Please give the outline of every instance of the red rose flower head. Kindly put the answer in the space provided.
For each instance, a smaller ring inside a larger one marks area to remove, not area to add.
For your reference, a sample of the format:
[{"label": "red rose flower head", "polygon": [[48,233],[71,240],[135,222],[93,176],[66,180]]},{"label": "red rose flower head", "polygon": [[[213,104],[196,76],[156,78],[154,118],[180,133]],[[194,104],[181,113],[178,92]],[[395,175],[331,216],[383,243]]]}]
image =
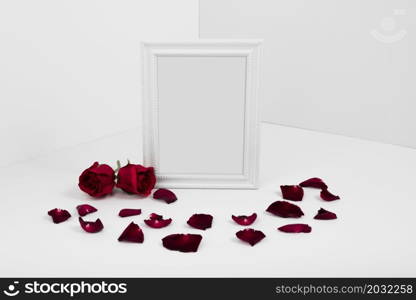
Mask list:
[{"label": "red rose flower head", "polygon": [[288,200],[297,201],[301,201],[303,198],[304,192],[302,187],[298,185],[284,185],[280,186],[283,198]]},{"label": "red rose flower head", "polygon": [[340,199],[340,197],[335,195],[334,195],[327,190],[328,189],[323,189],[320,194],[321,198],[326,201],[332,201]]},{"label": "red rose flower head", "polygon": [[248,243],[252,246],[253,246],[262,240],[265,236],[266,235],[262,232],[257,230],[251,229],[243,229],[245,230],[238,231],[236,234],[237,238],[238,238],[243,241]]},{"label": "red rose flower head", "polygon": [[151,213],[149,219],[144,220],[145,224],[153,228],[162,228],[168,226],[172,221],[172,219],[171,218],[167,219],[163,219],[163,216],[153,213]]},{"label": "red rose flower head", "polygon": [[153,197],[154,199],[163,200],[167,203],[169,204],[176,201],[177,199],[176,195],[171,191],[170,190],[161,188],[154,192]]},{"label": "red rose flower head", "polygon": [[113,169],[109,166],[105,164],[100,164],[96,161],[92,166],[87,169],[83,171],[79,178],[79,188],[86,193],[93,197],[97,198],[102,197],[111,193],[114,187],[115,183],[115,173]]},{"label": "red rose flower head", "polygon": [[269,206],[266,211],[267,211],[275,215],[285,218],[298,218],[305,214],[302,211],[298,206],[293,204],[286,201],[276,201]]},{"label": "red rose flower head", "polygon": [[256,219],[258,214],[254,213],[252,215],[248,216],[243,215],[237,216],[232,215],[232,218],[237,224],[245,226],[251,225]]},{"label": "red rose flower head", "polygon": [[279,227],[278,230],[280,231],[288,233],[310,233],[312,229],[309,225],[305,224],[290,224]]},{"label": "red rose flower head", "polygon": [[129,163],[125,166],[119,169],[117,177],[117,187],[128,193],[141,195],[145,197],[149,195],[154,187],[156,182],[155,172],[153,167],[145,167],[141,165]]},{"label": "red rose flower head", "polygon": [[52,221],[57,224],[65,221],[72,216],[70,214],[67,210],[63,209],[56,208],[48,211],[48,215],[52,217]]},{"label": "red rose flower head", "polygon": [[322,208],[320,208],[317,213],[314,219],[323,220],[328,220],[337,219],[337,217],[335,213],[328,211]]},{"label": "red rose flower head", "polygon": [[85,221],[80,217],[79,216],[79,221],[81,226],[83,230],[89,233],[96,233],[102,230],[104,227],[100,219],[98,218],[95,222],[89,221]]},{"label": "red rose flower head", "polygon": [[121,209],[119,212],[119,216],[122,217],[127,217],[136,215],[140,215],[141,213],[141,209]]},{"label": "red rose flower head", "polygon": [[123,241],[135,243],[143,243],[144,239],[144,235],[143,232],[139,226],[133,222],[131,222],[125,229],[122,233],[118,239],[118,241]]},{"label": "red rose flower head", "polygon": [[212,216],[208,214],[195,214],[191,216],[187,222],[190,226],[199,229],[204,230],[208,228],[211,228],[212,224],[213,216]]},{"label": "red rose flower head", "polygon": [[322,179],[315,177],[304,181],[299,184],[301,187],[305,187],[322,189],[326,189],[327,187],[327,186]]},{"label": "red rose flower head", "polygon": [[82,205],[78,205],[76,208],[80,216],[84,216],[91,213],[96,212],[97,210],[96,208],[88,204],[84,204]]},{"label": "red rose flower head", "polygon": [[163,238],[162,241],[164,247],[170,250],[178,251],[183,252],[196,252],[202,239],[202,236],[198,234],[172,234]]}]

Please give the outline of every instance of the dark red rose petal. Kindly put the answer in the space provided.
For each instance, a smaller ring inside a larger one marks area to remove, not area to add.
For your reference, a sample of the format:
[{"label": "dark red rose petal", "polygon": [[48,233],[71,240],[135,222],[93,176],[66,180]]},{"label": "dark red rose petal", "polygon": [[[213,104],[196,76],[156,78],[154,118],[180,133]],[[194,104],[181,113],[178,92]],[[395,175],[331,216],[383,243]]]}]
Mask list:
[{"label": "dark red rose petal", "polygon": [[162,239],[163,246],[168,249],[183,252],[196,252],[202,239],[202,236],[197,234],[172,234],[167,236]]},{"label": "dark red rose petal", "polygon": [[253,246],[262,240],[265,236],[263,232],[257,230],[251,229],[243,229],[245,230],[238,231],[236,234],[237,237],[241,240],[248,243],[252,246]]},{"label": "dark red rose petal", "polygon": [[119,216],[122,217],[127,217],[136,215],[140,215],[141,213],[141,209],[121,209],[119,212]]},{"label": "dark red rose petal", "polygon": [[153,197],[155,199],[163,200],[167,203],[169,204],[176,201],[177,199],[176,195],[171,191],[170,190],[161,188],[154,192]]},{"label": "dark red rose petal", "polygon": [[95,222],[89,221],[84,221],[80,216],[79,219],[80,224],[84,231],[88,232],[89,233],[95,233],[101,231],[104,227],[100,219],[98,218]]},{"label": "dark red rose petal", "polygon": [[82,205],[78,205],[76,208],[80,216],[84,216],[91,213],[96,212],[97,210],[96,208],[88,204],[84,204]]},{"label": "dark red rose petal", "polygon": [[335,213],[328,211],[322,208],[320,208],[317,213],[317,215],[313,218],[315,219],[322,220],[326,220],[337,219],[337,217]]},{"label": "dark red rose petal", "polygon": [[123,241],[135,243],[143,243],[144,239],[144,235],[143,232],[139,226],[133,222],[131,222],[125,229],[120,236],[119,235],[118,241]]},{"label": "dark red rose petal", "polygon": [[288,233],[310,233],[312,229],[309,225],[305,224],[290,224],[279,227],[278,230],[280,231]]},{"label": "dark red rose petal", "polygon": [[340,199],[340,197],[335,195],[334,195],[327,190],[328,189],[323,189],[320,194],[321,198],[326,201],[332,201]]},{"label": "dark red rose petal", "polygon": [[322,189],[326,189],[327,187],[327,186],[322,179],[315,177],[316,178],[311,178],[302,182],[299,184],[301,187],[305,187]]},{"label": "dark red rose petal", "polygon": [[232,218],[237,224],[245,226],[251,225],[256,219],[258,214],[254,213],[252,215],[248,216],[243,215],[237,216],[232,215]]},{"label": "dark red rose petal", "polygon": [[277,201],[273,203],[265,210],[275,215],[286,218],[298,218],[305,214],[302,211],[298,206],[293,204],[286,201]]},{"label": "dark red rose petal", "polygon": [[187,222],[190,226],[199,229],[204,230],[211,227],[212,225],[213,216],[212,216],[208,214],[195,214],[191,216]]},{"label": "dark red rose petal", "polygon": [[284,185],[280,186],[283,198],[288,200],[297,201],[301,201],[303,198],[304,192],[302,187],[298,185]]},{"label": "dark red rose petal", "polygon": [[53,222],[57,224],[65,221],[72,216],[70,214],[67,210],[63,209],[56,208],[49,211],[48,210],[48,215],[52,217]]},{"label": "dark red rose petal", "polygon": [[153,213],[150,216],[150,218],[143,221],[150,227],[155,228],[162,228],[168,226],[172,221],[172,219],[171,218],[167,219],[163,219],[163,216]]}]

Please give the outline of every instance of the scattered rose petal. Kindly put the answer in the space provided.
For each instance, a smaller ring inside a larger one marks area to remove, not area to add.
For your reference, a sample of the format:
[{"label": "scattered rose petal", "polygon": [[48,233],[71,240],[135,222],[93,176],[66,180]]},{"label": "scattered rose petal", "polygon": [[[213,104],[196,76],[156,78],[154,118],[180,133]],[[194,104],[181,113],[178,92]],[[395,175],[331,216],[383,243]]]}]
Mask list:
[{"label": "scattered rose petal", "polygon": [[163,246],[168,249],[183,252],[196,252],[202,239],[202,236],[198,234],[172,234],[167,236],[162,239]]},{"label": "scattered rose petal", "polygon": [[199,229],[204,230],[211,227],[213,218],[211,215],[207,214],[195,214],[191,216],[187,222],[190,226]]},{"label": "scattered rose petal", "polygon": [[304,181],[299,184],[301,187],[305,187],[322,189],[326,189],[327,187],[327,186],[322,179],[315,177]]},{"label": "scattered rose petal", "polygon": [[57,224],[65,221],[72,216],[70,214],[67,210],[63,209],[56,208],[49,211],[48,210],[48,215],[52,217],[53,222]]},{"label": "scattered rose petal", "polygon": [[335,195],[334,195],[327,190],[328,189],[323,189],[320,194],[321,198],[326,201],[332,201],[340,199],[340,197]]},{"label": "scattered rose petal", "polygon": [[298,218],[305,214],[302,211],[298,206],[293,204],[286,201],[276,201],[269,206],[266,211],[267,211],[275,215],[286,218]]},{"label": "scattered rose petal", "polygon": [[76,208],[80,216],[84,216],[91,213],[96,212],[97,210],[96,208],[88,204],[84,204],[82,205],[78,205]]},{"label": "scattered rose petal", "polygon": [[248,216],[243,215],[237,216],[232,215],[232,218],[237,224],[245,226],[251,225],[256,219],[258,214],[254,213],[252,215]]},{"label": "scattered rose petal", "polygon": [[143,243],[144,239],[144,235],[143,232],[139,226],[133,222],[131,222],[125,229],[120,236],[119,235],[118,241],[123,241],[137,243]]},{"label": "scattered rose petal", "polygon": [[119,212],[119,216],[122,217],[127,217],[136,215],[140,215],[141,213],[141,209],[121,209]]},{"label": "scattered rose petal", "polygon": [[317,215],[313,218],[315,219],[322,220],[326,220],[337,219],[337,217],[335,213],[328,211],[322,208],[320,208],[317,213]]},{"label": "scattered rose petal", "polygon": [[79,219],[80,224],[84,231],[88,232],[89,233],[95,233],[101,231],[104,227],[100,219],[98,218],[95,222],[89,221],[84,221],[80,216]]},{"label": "scattered rose petal", "polygon": [[304,192],[302,187],[298,185],[284,185],[280,186],[283,198],[289,200],[297,201],[301,201],[303,198]]},{"label": "scattered rose petal", "polygon": [[177,199],[176,195],[171,191],[170,190],[161,188],[154,192],[153,197],[155,199],[163,200],[167,203],[169,204],[176,201]]},{"label": "scattered rose petal", "polygon": [[171,218],[167,219],[163,219],[163,216],[154,213],[150,214],[150,218],[143,221],[150,227],[155,228],[162,228],[168,226],[172,221],[172,219]]},{"label": "scattered rose petal", "polygon": [[92,166],[87,169],[83,171],[79,178],[79,188],[86,193],[93,197],[100,198],[111,193],[115,185],[115,173],[113,169],[109,166],[105,164],[100,164],[96,161]]},{"label": "scattered rose petal", "polygon": [[248,243],[252,246],[253,246],[262,240],[265,236],[263,232],[257,230],[251,229],[243,229],[245,230],[238,231],[236,234],[237,237],[241,240]]},{"label": "scattered rose petal", "polygon": [[312,229],[309,225],[305,224],[287,224],[289,225],[285,225],[278,228],[279,231],[290,233],[310,233]]}]

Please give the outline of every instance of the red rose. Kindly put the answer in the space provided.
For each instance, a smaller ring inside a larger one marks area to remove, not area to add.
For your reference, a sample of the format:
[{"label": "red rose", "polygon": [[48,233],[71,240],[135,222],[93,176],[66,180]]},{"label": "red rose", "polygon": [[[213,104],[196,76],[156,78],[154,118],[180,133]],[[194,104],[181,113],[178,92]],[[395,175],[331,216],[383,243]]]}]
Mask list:
[{"label": "red rose", "polygon": [[113,169],[109,166],[105,164],[100,164],[96,161],[92,166],[87,169],[83,171],[79,178],[79,185],[80,189],[88,194],[93,197],[102,197],[106,195],[111,193],[114,187],[115,183],[115,173]]},{"label": "red rose", "polygon": [[125,166],[119,169],[117,177],[117,187],[128,193],[137,194],[143,196],[148,196],[151,192],[155,185],[156,179],[153,167],[145,167],[141,165],[131,164],[130,163]]}]

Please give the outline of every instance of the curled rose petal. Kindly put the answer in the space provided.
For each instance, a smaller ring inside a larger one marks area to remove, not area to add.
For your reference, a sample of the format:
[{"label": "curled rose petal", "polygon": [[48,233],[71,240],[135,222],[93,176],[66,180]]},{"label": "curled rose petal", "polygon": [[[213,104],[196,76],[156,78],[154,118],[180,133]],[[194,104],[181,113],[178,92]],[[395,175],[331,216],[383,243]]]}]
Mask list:
[{"label": "curled rose petal", "polygon": [[340,199],[340,197],[335,195],[334,195],[327,190],[328,189],[323,189],[320,194],[321,198],[326,201],[332,201]]},{"label": "curled rose petal", "polygon": [[151,213],[149,219],[144,220],[144,221],[149,227],[156,228],[162,228],[168,226],[172,221],[172,219],[171,218],[167,219],[163,219],[163,216],[153,213]]},{"label": "curled rose petal", "polygon": [[312,229],[309,225],[305,224],[290,224],[279,227],[278,230],[280,231],[288,233],[310,233]]},{"label": "curled rose petal", "polygon": [[275,215],[286,218],[298,218],[305,214],[302,211],[298,206],[293,204],[286,201],[277,201],[273,203],[265,210]]},{"label": "curled rose petal", "polygon": [[161,188],[154,192],[153,197],[155,199],[163,200],[167,203],[169,204],[176,201],[177,199],[176,195],[171,191],[170,190]]},{"label": "curled rose petal", "polygon": [[258,214],[254,213],[252,215],[248,216],[243,215],[237,216],[232,215],[232,218],[237,224],[245,226],[251,225],[256,219]]},{"label": "curled rose petal", "polygon": [[96,208],[88,204],[84,204],[82,205],[78,205],[76,208],[80,216],[84,216],[91,213],[96,212],[97,210]]},{"label": "curled rose petal", "polygon": [[101,231],[104,227],[100,219],[98,218],[95,222],[89,221],[84,221],[80,216],[79,219],[80,224],[84,231],[88,232],[89,233],[95,233]]},{"label": "curled rose petal", "polygon": [[72,216],[70,214],[67,210],[63,209],[56,208],[48,211],[48,215],[52,217],[53,222],[57,224],[65,221]]},{"label": "curled rose petal", "polygon": [[304,192],[302,187],[298,185],[284,185],[280,186],[283,198],[289,200],[297,201],[301,201],[303,198]]},{"label": "curled rose petal", "polygon": [[257,230],[251,229],[243,229],[245,230],[238,231],[236,234],[237,237],[241,240],[248,243],[252,246],[253,246],[262,240],[265,236],[266,235],[262,232]]},{"label": "curled rose petal", "polygon": [[207,214],[195,214],[191,216],[187,222],[190,226],[199,229],[204,230],[211,227],[213,218],[211,215]]},{"label": "curled rose petal", "polygon": [[317,213],[314,219],[322,220],[326,220],[337,219],[337,217],[335,213],[328,211],[322,208],[320,208]]},{"label": "curled rose petal", "polygon": [[144,239],[144,235],[143,232],[139,226],[133,222],[131,222],[125,229],[120,236],[119,235],[118,241],[123,241],[135,243],[143,243]]},{"label": "curled rose petal", "polygon": [[322,179],[315,177],[304,181],[299,184],[301,187],[305,187],[322,189],[326,189],[327,187],[327,186]]},{"label": "curled rose petal", "polygon": [[121,209],[119,212],[119,216],[122,217],[127,217],[136,215],[140,215],[141,213],[141,209]]},{"label": "curled rose petal", "polygon": [[167,236],[162,239],[163,246],[168,249],[183,252],[196,252],[202,239],[202,236],[198,234],[172,234]]}]

